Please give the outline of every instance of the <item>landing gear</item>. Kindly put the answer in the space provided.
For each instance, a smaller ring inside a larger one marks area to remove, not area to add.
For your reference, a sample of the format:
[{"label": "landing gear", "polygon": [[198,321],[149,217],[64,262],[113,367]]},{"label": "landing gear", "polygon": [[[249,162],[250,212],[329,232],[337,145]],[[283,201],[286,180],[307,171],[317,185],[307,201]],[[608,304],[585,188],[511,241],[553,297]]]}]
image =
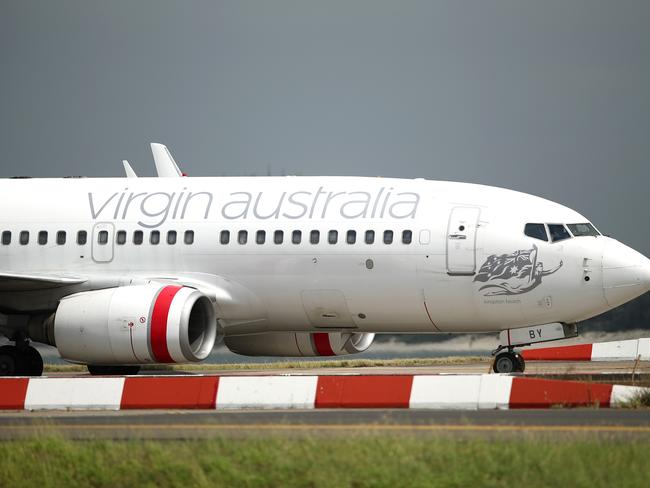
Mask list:
[{"label": "landing gear", "polygon": [[18,360],[15,346],[7,345],[0,347],[0,376],[13,376],[17,375],[18,365]]},{"label": "landing gear", "polygon": [[27,346],[21,351],[23,360],[24,367],[25,367],[27,372],[26,375],[31,376],[41,376],[43,372],[43,360],[39,352],[35,348],[31,346]]},{"label": "landing gear", "polygon": [[496,373],[503,373],[524,372],[525,368],[525,362],[522,356],[512,350],[508,350],[507,352],[498,353],[495,357],[493,364],[493,371]]},{"label": "landing gear", "polygon": [[137,375],[140,370],[140,365],[118,366],[94,365],[87,365],[88,370],[91,375],[96,376],[100,376],[113,375],[117,376],[128,375]]},{"label": "landing gear", "polygon": [[500,344],[497,349],[491,353],[495,357],[493,365],[493,372],[500,373],[525,372],[525,362],[522,356],[514,351],[514,347],[523,347],[538,343],[570,338],[578,336],[578,330],[576,324],[556,323],[545,324],[511,329],[505,329],[500,332],[499,337]]},{"label": "landing gear", "polygon": [[22,346],[6,345],[0,348],[0,376],[41,376],[43,371],[43,361],[41,355],[34,347],[27,345]]},{"label": "landing gear", "polygon": [[525,372],[525,362],[522,356],[514,351],[515,347],[524,347],[534,344],[570,338],[578,336],[578,330],[576,324],[556,323],[545,324],[519,328],[509,329],[505,329],[500,332],[499,337],[500,344],[497,349],[491,353],[495,357],[493,365],[493,372],[500,373]]}]

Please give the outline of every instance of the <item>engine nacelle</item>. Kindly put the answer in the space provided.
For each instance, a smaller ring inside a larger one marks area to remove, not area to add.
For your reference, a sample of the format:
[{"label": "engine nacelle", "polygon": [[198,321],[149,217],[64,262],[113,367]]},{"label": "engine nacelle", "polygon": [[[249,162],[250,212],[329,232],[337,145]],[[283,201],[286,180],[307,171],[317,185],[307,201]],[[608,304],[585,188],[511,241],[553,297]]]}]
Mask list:
[{"label": "engine nacelle", "polygon": [[224,341],[227,347],[234,353],[249,356],[276,356],[299,357],[334,356],[354,354],[363,352],[369,348],[374,339],[375,333],[296,333],[278,332],[226,337]]},{"label": "engine nacelle", "polygon": [[61,301],[54,317],[54,336],[57,348],[63,358],[76,362],[104,365],[116,365],[158,363],[178,363],[204,360],[213,348],[217,333],[217,325],[214,308],[208,297],[193,288],[155,283],[145,285],[129,286],[80,293],[66,297]]}]

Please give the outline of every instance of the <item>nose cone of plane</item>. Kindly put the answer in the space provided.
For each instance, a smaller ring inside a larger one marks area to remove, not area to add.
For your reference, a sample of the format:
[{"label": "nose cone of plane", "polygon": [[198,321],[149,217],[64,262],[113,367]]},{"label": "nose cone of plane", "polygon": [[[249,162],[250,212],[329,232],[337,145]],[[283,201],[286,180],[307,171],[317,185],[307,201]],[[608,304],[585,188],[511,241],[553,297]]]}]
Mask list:
[{"label": "nose cone of plane", "polygon": [[602,262],[604,295],[607,303],[610,307],[616,307],[650,290],[650,260],[640,253],[613,239],[607,239],[603,252]]}]

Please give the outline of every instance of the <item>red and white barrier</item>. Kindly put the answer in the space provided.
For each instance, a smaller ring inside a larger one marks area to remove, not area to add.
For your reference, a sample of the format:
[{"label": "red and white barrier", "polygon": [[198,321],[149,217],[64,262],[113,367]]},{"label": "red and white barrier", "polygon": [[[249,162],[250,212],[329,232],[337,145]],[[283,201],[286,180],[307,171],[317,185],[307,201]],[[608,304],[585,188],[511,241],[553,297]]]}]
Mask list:
[{"label": "red and white barrier", "polygon": [[83,383],[74,378],[63,378],[55,382],[48,378],[39,378],[29,379],[25,395],[24,408],[29,410],[50,409],[88,409],[115,410],[119,409],[121,396],[124,386],[125,378],[108,377],[106,378],[87,378]]},{"label": "red and white barrier", "polygon": [[263,376],[259,377],[222,377],[219,381],[219,385],[216,395],[216,405],[223,409],[232,409],[252,408],[268,409],[277,408],[287,409],[291,408],[302,409],[313,408],[315,400],[318,377],[314,376]]},{"label": "red and white barrier", "polygon": [[643,390],[635,387],[499,375],[342,375],[320,376],[147,376],[97,378],[89,377],[67,378],[0,378],[0,410],[62,410],[185,409],[297,409],[331,408],[403,408],[426,409],[469,409],[548,408],[557,405],[570,407],[597,405],[604,408],[613,407]]},{"label": "red and white barrier", "polygon": [[564,346],[551,347],[523,350],[522,355],[525,360],[554,361],[552,360],[565,361],[617,361],[636,360],[638,356],[642,360],[650,360],[650,338],[643,338],[631,340]]}]

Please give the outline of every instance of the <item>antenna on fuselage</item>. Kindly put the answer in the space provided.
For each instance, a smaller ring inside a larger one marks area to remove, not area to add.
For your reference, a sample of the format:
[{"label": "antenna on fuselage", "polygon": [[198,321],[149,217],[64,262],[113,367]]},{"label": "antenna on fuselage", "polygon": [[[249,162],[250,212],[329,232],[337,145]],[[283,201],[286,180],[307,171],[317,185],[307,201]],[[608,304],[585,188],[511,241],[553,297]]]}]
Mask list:
[{"label": "antenna on fuselage", "polygon": [[165,145],[157,143],[150,143],[158,177],[180,177],[185,176],[178,167],[171,154]]},{"label": "antenna on fuselage", "polygon": [[122,162],[126,175],[127,178],[136,178],[138,177],[128,161],[126,160],[122,160]]}]

